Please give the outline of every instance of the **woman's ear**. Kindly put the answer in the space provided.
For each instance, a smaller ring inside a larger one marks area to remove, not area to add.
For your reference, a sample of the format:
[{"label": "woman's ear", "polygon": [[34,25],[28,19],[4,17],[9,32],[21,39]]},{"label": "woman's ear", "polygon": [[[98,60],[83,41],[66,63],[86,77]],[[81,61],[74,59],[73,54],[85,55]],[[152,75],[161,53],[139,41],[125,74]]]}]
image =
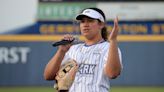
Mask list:
[{"label": "woman's ear", "polygon": [[101,29],[105,27],[105,23],[101,22],[100,23],[99,22],[100,26]]}]

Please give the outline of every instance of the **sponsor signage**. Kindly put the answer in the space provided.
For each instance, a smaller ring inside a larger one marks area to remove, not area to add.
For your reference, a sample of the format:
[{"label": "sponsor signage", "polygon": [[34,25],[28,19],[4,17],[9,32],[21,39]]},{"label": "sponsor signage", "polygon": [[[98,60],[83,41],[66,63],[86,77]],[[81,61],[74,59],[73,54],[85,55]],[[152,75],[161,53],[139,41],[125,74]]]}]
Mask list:
[{"label": "sponsor signage", "polygon": [[40,2],[38,6],[38,12],[37,19],[40,20],[61,20],[59,21],[66,20],[74,20],[75,16],[82,10],[89,7],[95,7],[99,8],[103,10],[106,16],[106,19],[109,20],[114,19],[117,15],[119,18],[119,19],[124,21],[131,20],[131,21],[138,20],[160,20],[164,19],[164,13],[162,12],[164,7],[164,2],[134,2],[136,3],[126,2],[123,3],[117,2],[118,3],[114,2],[58,2],[54,3],[50,2]]},{"label": "sponsor signage", "polygon": [[38,15],[38,20],[61,20],[61,21],[64,20],[73,20],[74,17],[75,19],[76,14],[77,14],[83,9],[89,7],[95,7],[96,5],[96,3],[54,3],[56,4],[52,3],[40,3],[38,8],[38,12],[37,15],[38,13],[37,17]]},{"label": "sponsor signage", "polygon": [[43,85],[49,82],[45,80],[44,81],[43,74],[44,68],[49,60],[52,56],[56,50],[56,48],[52,47],[50,43],[48,42],[41,42],[37,41],[33,42],[25,42],[27,41],[21,42],[19,40],[17,41],[10,41],[8,42],[0,41],[1,45],[0,43],[0,86],[8,86],[19,85],[17,86],[24,85]]},{"label": "sponsor signage", "polygon": [[18,47],[14,46],[12,47],[0,47],[0,64],[18,64],[16,63],[26,64],[28,60],[28,56],[31,51],[29,50],[32,50],[28,47]]},{"label": "sponsor signage", "polygon": [[[163,35],[164,33],[164,21],[120,21],[119,24],[120,30],[119,34],[124,35],[128,35],[126,34],[131,35]],[[79,25],[75,22],[67,21],[53,22],[49,21],[47,22],[43,21],[45,22],[38,22],[39,28],[39,33],[42,34],[53,34],[57,35],[62,34],[80,34],[79,27]],[[112,30],[113,26],[113,22],[109,22],[111,21],[107,22],[107,28],[109,32]]]}]

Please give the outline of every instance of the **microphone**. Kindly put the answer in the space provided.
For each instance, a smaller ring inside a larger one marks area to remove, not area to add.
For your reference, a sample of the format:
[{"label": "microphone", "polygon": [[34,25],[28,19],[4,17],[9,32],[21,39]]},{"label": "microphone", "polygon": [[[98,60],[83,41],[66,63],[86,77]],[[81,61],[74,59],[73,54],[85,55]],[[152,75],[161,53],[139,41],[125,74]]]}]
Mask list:
[{"label": "microphone", "polygon": [[83,42],[81,41],[77,38],[74,38],[74,39],[70,41],[71,40],[63,40],[53,43],[52,46],[55,47],[61,45],[74,44],[72,45],[78,44]]}]

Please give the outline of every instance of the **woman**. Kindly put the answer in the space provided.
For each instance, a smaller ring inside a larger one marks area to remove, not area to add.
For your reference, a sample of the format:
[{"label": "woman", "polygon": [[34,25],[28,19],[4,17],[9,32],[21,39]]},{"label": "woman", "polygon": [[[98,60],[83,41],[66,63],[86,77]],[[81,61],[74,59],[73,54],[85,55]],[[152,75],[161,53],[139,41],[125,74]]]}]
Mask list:
[{"label": "woman", "polygon": [[[110,88],[110,79],[114,79],[120,75],[122,69],[121,54],[119,48],[118,50],[117,41],[117,35],[119,30],[118,27],[118,19],[117,17],[114,21],[114,26],[109,36],[105,25],[106,20],[103,11],[97,8],[87,8],[82,11],[76,18],[80,23],[80,29],[81,33],[85,38],[85,42],[80,44],[74,45],[69,44],[69,45],[60,45],[56,53],[51,60],[50,60],[45,69],[44,76],[46,80],[54,80],[56,74],[61,64],[67,61],[67,59],[74,59],[77,63],[79,68],[76,74],[75,79],[70,89],[68,90],[71,92],[108,92]],[[71,35],[65,35],[63,39],[66,40],[72,40],[75,38]]]}]

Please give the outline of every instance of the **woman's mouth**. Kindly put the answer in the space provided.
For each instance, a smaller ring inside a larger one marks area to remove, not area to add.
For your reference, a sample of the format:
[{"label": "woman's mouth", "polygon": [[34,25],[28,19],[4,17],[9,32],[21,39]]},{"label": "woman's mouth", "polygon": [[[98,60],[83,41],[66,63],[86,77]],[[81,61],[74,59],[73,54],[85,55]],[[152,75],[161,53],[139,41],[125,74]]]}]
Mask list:
[{"label": "woman's mouth", "polygon": [[84,32],[88,32],[90,30],[88,29],[83,29]]}]

